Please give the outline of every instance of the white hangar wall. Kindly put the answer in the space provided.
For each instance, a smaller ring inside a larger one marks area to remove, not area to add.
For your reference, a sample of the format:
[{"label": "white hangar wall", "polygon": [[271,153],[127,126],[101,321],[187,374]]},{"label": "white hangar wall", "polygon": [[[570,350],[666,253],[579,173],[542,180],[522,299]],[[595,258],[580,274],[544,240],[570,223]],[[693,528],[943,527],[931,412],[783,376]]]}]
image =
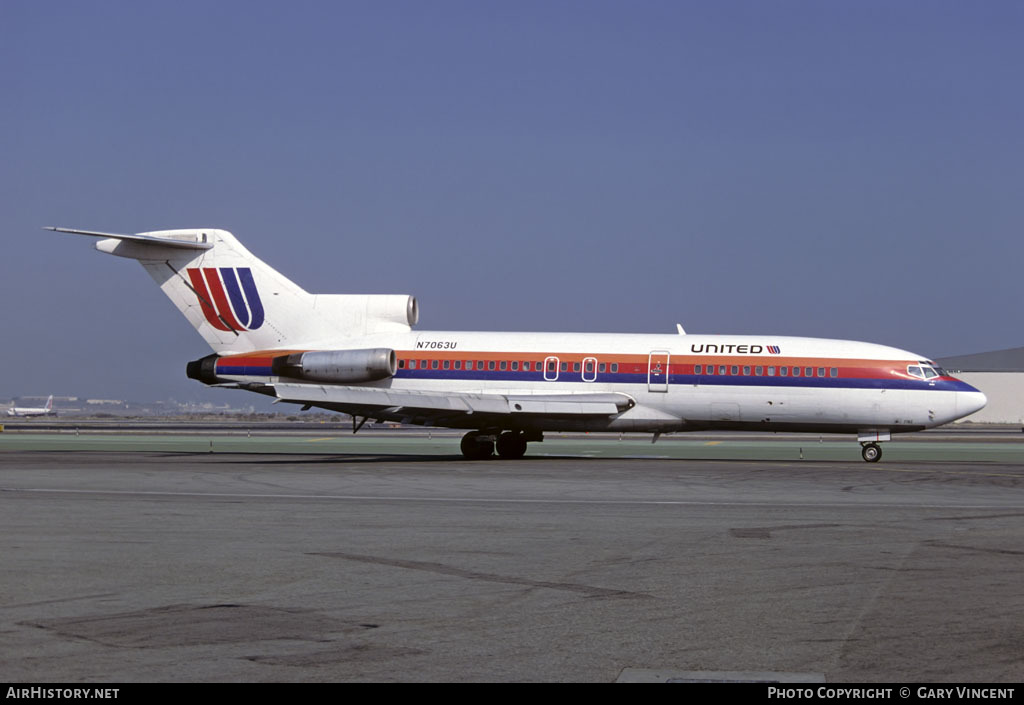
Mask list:
[{"label": "white hangar wall", "polygon": [[1024,425],[1024,372],[953,372],[955,376],[982,391],[988,399],[987,407],[959,421],[963,422],[1017,424]]}]

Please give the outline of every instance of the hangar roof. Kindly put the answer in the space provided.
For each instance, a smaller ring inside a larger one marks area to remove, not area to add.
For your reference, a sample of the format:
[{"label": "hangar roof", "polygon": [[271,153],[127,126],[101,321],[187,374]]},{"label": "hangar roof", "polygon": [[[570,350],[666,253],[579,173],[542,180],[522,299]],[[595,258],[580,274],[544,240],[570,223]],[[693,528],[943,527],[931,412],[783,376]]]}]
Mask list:
[{"label": "hangar roof", "polygon": [[1013,348],[989,352],[970,354],[937,359],[936,362],[951,372],[1024,372],[1024,347]]}]

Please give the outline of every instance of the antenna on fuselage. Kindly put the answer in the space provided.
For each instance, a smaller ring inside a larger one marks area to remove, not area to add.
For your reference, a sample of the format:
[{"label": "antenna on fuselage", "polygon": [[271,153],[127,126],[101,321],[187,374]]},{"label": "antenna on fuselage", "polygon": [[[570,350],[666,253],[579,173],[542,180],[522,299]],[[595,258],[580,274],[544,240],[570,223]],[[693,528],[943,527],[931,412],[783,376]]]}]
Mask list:
[{"label": "antenna on fuselage", "polygon": [[685,331],[680,323],[676,324],[677,331],[679,335],[686,335]]}]

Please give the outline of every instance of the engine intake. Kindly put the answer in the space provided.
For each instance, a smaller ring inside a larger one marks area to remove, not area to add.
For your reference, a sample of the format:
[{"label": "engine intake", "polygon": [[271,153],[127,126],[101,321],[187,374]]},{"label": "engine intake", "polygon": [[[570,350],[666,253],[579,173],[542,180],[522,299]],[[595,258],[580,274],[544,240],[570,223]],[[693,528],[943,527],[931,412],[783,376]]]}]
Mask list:
[{"label": "engine intake", "polygon": [[397,356],[393,349],[378,348],[377,349],[324,351],[314,351],[294,354],[274,358],[271,371],[276,375],[311,381],[345,384],[374,381],[393,377],[397,371]]}]

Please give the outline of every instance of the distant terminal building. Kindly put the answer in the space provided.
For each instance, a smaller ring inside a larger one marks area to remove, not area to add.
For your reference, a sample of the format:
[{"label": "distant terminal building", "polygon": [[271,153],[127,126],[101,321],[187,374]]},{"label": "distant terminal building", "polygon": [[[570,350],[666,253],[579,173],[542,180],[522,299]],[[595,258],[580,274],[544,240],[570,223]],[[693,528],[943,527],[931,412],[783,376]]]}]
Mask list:
[{"label": "distant terminal building", "polygon": [[953,375],[974,386],[986,394],[988,401],[986,408],[962,420],[968,422],[1019,424],[1024,425],[1024,347],[942,358],[936,361]]}]

